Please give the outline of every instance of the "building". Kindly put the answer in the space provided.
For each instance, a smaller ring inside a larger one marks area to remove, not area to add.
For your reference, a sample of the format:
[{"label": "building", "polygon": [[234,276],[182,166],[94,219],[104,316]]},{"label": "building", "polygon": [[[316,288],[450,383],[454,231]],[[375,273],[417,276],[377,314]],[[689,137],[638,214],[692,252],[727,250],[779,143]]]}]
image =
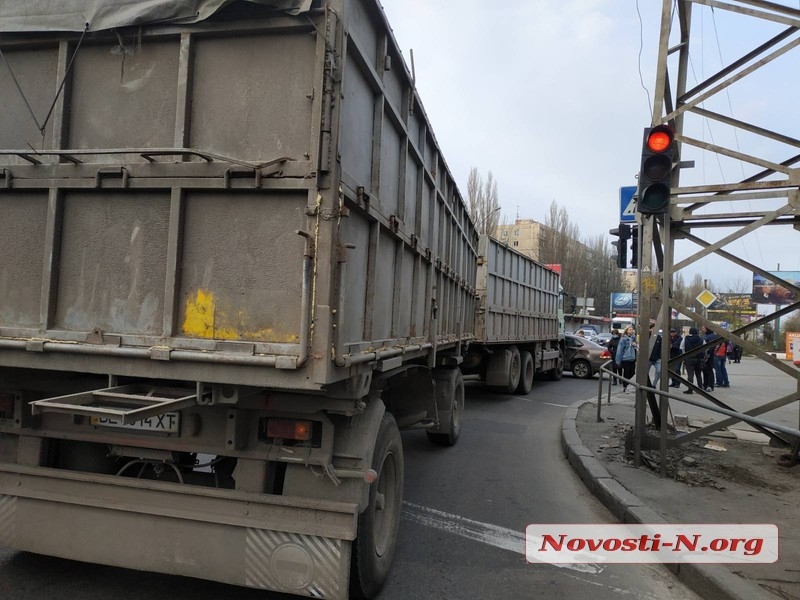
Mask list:
[{"label": "building", "polygon": [[637,277],[638,271],[634,269],[622,269],[623,289],[619,291],[628,292],[632,292],[637,291]]},{"label": "building", "polygon": [[542,232],[544,225],[532,219],[516,219],[514,224],[498,225],[493,236],[515,250],[537,261],[539,260],[540,252],[540,244]]}]

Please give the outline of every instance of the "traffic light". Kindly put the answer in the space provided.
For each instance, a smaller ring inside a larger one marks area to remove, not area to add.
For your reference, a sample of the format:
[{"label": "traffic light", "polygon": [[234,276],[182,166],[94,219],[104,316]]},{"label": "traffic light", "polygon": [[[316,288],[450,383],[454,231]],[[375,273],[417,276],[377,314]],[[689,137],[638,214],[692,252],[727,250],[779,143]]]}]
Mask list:
[{"label": "traffic light", "polygon": [[624,223],[620,223],[618,228],[613,228],[608,231],[611,235],[620,238],[617,240],[612,240],[611,244],[615,247],[617,252],[615,257],[617,266],[622,269],[627,268],[627,242],[631,236],[631,225]]},{"label": "traffic light", "polygon": [[639,228],[636,226],[632,227],[631,236],[632,243],[631,246],[631,251],[632,251],[630,263],[631,268],[638,268],[638,242]]},{"label": "traffic light", "polygon": [[675,146],[673,130],[667,125],[662,124],[652,128],[645,128],[641,165],[638,184],[638,198],[636,206],[637,212],[648,214],[663,214],[668,213]]}]

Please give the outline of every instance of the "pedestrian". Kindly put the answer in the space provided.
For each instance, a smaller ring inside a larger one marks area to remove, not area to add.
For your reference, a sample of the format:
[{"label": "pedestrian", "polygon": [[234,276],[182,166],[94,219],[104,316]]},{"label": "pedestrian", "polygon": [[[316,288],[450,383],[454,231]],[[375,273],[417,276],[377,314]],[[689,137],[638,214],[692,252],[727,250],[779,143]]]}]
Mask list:
[{"label": "pedestrian", "polygon": [[620,339],[615,358],[616,363],[620,368],[624,379],[622,380],[623,392],[628,393],[627,388],[628,384],[627,380],[631,380],[635,373],[635,368],[636,356],[638,345],[635,339],[635,331],[632,325],[625,328],[624,333]]},{"label": "pedestrian", "polygon": [[742,348],[738,344],[734,344],[733,353],[734,351],[734,363],[739,363],[741,362],[742,352]]},{"label": "pedestrian", "polygon": [[717,387],[724,388],[730,387],[728,375],[726,367],[727,355],[727,349],[728,343],[724,341],[716,347],[714,354],[714,364]]},{"label": "pedestrian", "polygon": [[[620,331],[615,328],[611,330],[611,338],[608,343],[608,348],[611,356],[615,358],[620,339]],[[615,375],[621,375],[621,368],[617,364],[615,359],[612,363],[612,369],[614,376],[611,377],[612,385],[617,385],[618,379]]]},{"label": "pedestrian", "polygon": [[[715,377],[714,368],[714,351],[715,345],[711,345],[704,352],[701,359],[701,365],[703,376],[703,389],[707,392],[713,392],[715,385],[714,381]],[[702,337],[704,344],[710,344],[715,340],[720,338],[703,325],[700,331],[700,336]]]},{"label": "pedestrian", "polygon": [[[689,388],[682,393],[689,394],[693,394],[692,386],[696,380],[696,386],[703,389],[701,362],[701,356],[696,353],[684,359],[684,363],[687,371],[686,376],[689,383]],[[698,334],[697,328],[691,327],[688,334],[684,339],[684,344],[685,352],[687,353],[703,345],[703,340]]]},{"label": "pedestrian", "polygon": [[[682,347],[683,337],[679,335],[676,329],[670,329],[670,342],[669,355],[671,360],[679,356],[683,352]],[[679,375],[681,371],[682,361],[678,361],[673,364],[673,368],[670,369],[671,381],[670,387],[680,388],[680,384]]]},{"label": "pedestrian", "polygon": [[576,333],[576,335],[580,337],[585,338],[585,334],[583,330],[578,330]]},{"label": "pedestrian", "polygon": [[[649,366],[655,369],[655,376],[652,383],[657,386],[661,378],[661,353],[662,337],[660,333],[658,333],[649,356]],[[653,336],[654,328],[654,324],[650,324],[649,329],[649,336],[648,340]],[[648,376],[649,374],[649,368],[648,369]]]}]

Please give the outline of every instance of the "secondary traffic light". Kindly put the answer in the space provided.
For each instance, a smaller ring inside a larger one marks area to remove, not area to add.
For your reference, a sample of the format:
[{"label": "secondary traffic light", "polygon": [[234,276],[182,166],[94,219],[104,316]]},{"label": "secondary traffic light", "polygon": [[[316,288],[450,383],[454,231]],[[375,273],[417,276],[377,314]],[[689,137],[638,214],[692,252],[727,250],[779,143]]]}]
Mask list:
[{"label": "secondary traffic light", "polygon": [[636,208],[638,212],[648,214],[663,214],[668,212],[670,196],[672,174],[675,149],[674,132],[669,126],[664,124],[651,128],[645,128],[640,172],[638,186],[638,197]]},{"label": "secondary traffic light", "polygon": [[620,223],[618,228],[613,228],[608,231],[611,235],[620,238],[617,240],[612,240],[611,244],[615,247],[617,252],[615,258],[617,266],[622,269],[627,268],[627,242],[631,236],[631,225],[624,223]]},{"label": "secondary traffic light", "polygon": [[631,233],[631,238],[632,242],[631,247],[631,257],[630,264],[631,268],[638,268],[638,239],[639,229],[637,226],[633,226]]}]

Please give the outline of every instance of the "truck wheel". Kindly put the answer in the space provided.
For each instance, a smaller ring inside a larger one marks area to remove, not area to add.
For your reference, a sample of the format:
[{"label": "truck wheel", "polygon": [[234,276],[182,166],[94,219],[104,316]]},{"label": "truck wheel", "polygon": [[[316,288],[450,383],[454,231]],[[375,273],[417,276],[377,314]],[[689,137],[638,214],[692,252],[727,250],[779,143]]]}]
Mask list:
[{"label": "truck wheel", "polygon": [[465,403],[465,397],[463,377],[459,369],[452,369],[452,375],[453,381],[446,381],[446,389],[452,390],[449,400],[450,407],[449,425],[441,428],[445,430],[436,432],[426,431],[426,435],[432,443],[443,446],[453,446],[459,438],[462,425],[462,420]]},{"label": "truck wheel", "polygon": [[572,366],[572,370],[573,376],[578,378],[585,379],[591,378],[593,374],[591,366],[587,361],[579,360],[574,362]]},{"label": "truck wheel", "polygon": [[522,395],[527,395],[532,389],[534,377],[534,367],[533,358],[530,352],[526,351],[520,351],[520,359],[521,369],[519,383],[516,389],[516,393]]},{"label": "truck wheel", "polygon": [[521,358],[519,349],[515,346],[510,346],[511,357],[509,363],[508,383],[506,390],[509,393],[514,393],[519,384],[521,371]]},{"label": "truck wheel", "polygon": [[391,414],[385,413],[379,429],[371,467],[377,472],[377,480],[370,486],[368,506],[359,516],[357,536],[352,545],[350,587],[350,598],[367,599],[372,598],[379,592],[389,573],[393,560],[399,527],[403,489],[404,467],[402,444],[397,424]]}]

